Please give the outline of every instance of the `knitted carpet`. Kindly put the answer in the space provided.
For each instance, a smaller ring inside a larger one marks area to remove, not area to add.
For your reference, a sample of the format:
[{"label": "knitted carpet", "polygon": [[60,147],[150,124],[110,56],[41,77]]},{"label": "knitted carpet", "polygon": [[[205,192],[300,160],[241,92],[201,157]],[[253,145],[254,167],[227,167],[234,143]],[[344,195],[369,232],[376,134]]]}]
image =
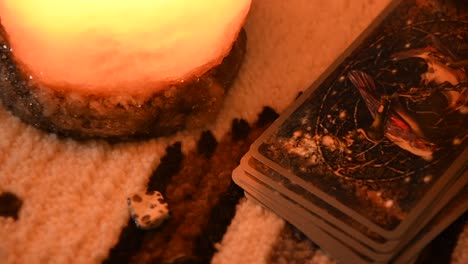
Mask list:
[{"label": "knitted carpet", "polygon": [[[225,99],[224,106],[218,118],[204,128],[196,131],[183,131],[172,136],[136,142],[114,143],[99,141],[76,141],[45,133],[23,123],[0,106],[0,246],[0,263],[268,263],[334,263],[333,257],[323,252],[310,240],[273,213],[258,204],[243,197],[243,191],[231,182],[231,173],[251,144],[272,121],[333,62],[336,57],[363,31],[387,4],[389,0],[356,0],[330,1],[308,0],[254,0],[245,27],[248,38],[247,54],[237,80]],[[163,193],[171,209],[171,217],[157,229],[149,231],[138,230],[130,218],[125,199],[133,192],[156,189]],[[421,256],[423,263],[468,263],[468,228],[465,215],[434,241]]]}]

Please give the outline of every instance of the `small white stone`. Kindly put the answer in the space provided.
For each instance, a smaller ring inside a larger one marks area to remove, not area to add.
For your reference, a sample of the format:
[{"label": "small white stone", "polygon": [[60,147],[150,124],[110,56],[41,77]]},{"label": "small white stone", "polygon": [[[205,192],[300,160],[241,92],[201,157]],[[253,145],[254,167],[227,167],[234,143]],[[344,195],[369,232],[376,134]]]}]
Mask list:
[{"label": "small white stone", "polygon": [[128,198],[127,201],[130,214],[137,226],[138,227],[146,230],[155,228],[161,225],[165,219],[169,218],[169,210],[168,205],[165,201],[161,193],[156,191],[150,191],[145,193],[137,193]]}]

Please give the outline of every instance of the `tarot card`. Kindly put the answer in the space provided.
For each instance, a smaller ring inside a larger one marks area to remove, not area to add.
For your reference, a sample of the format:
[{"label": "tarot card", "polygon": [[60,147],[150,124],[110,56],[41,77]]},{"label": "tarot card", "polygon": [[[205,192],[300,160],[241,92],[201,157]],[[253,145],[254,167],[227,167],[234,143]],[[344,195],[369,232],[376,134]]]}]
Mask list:
[{"label": "tarot card", "polygon": [[300,219],[298,215],[292,214],[283,206],[277,206],[268,196],[264,196],[261,194],[257,194],[254,190],[254,195],[246,192],[245,194],[247,198],[254,201],[275,212],[279,216],[286,220],[288,223],[293,223],[287,218],[294,219],[294,227],[295,227],[308,237],[313,237],[318,238],[312,241],[317,244],[320,248],[335,259],[345,263],[346,260],[350,263],[385,263],[383,262],[377,262],[355,251],[347,245],[342,243],[341,241],[328,234],[328,233],[308,222],[308,219]]},{"label": "tarot card", "polygon": [[[253,180],[253,177],[239,169],[235,176],[234,175],[236,182],[239,182],[246,191],[247,196],[252,196],[259,200],[269,208],[283,217],[302,231],[313,240],[317,239],[317,235],[315,232],[311,237],[308,233],[307,229],[312,225],[329,235],[356,254],[360,258],[365,259],[365,262],[380,263],[382,262],[387,263],[391,258],[394,255],[406,246],[406,248],[411,248],[411,245],[407,245],[408,241],[411,241],[412,237],[410,237],[401,243],[398,250],[384,254],[375,253],[367,254],[369,250],[360,251],[359,248],[353,247],[357,244],[349,242],[349,238],[341,239],[344,237],[339,234],[336,237],[336,233],[330,229],[324,229],[320,221],[312,213],[312,218],[309,211],[272,189],[262,187],[262,184],[257,181]],[[466,198],[466,185],[464,189],[450,202],[458,201],[459,207],[464,204],[464,208],[466,209],[468,202]],[[309,223],[307,225],[303,226],[298,225],[299,218]],[[269,202],[265,202],[265,200],[270,200]],[[317,244],[321,245],[320,243],[316,241]],[[464,195],[461,200],[459,198]],[[420,224],[424,226],[424,222]],[[404,255],[408,257],[407,253]],[[335,252],[329,252],[333,254]],[[295,213],[296,217],[293,216]]]},{"label": "tarot card", "polygon": [[380,253],[391,252],[401,245],[401,242],[412,238],[412,235],[416,234],[424,225],[428,221],[450,201],[452,195],[457,193],[468,184],[468,170],[458,176],[455,181],[442,193],[440,199],[434,198],[434,204],[425,212],[420,216],[421,220],[418,220],[416,225],[410,228],[404,237],[394,240],[388,240],[371,231],[365,226],[351,218],[345,214],[321,200],[298,185],[293,183],[283,176],[257,161],[248,154],[241,160],[241,168],[249,174],[280,193],[301,205],[333,225],[343,232],[358,240],[365,245]]},{"label": "tarot card", "polygon": [[[415,262],[419,253],[438,235],[457,219],[467,212],[468,207],[467,203],[468,199],[467,195],[468,193],[465,187],[465,190],[461,192],[433,219],[431,221],[415,238],[406,245],[402,246],[403,250],[391,260],[387,263],[398,264],[406,264]],[[245,196],[260,203],[276,212],[277,211],[283,211],[278,214],[282,217],[291,213],[286,209],[279,209],[271,202],[273,201],[267,202],[264,201],[269,198],[256,193],[255,192],[255,197],[247,192]],[[373,262],[368,258],[354,251],[354,250],[350,248],[363,263],[380,263],[382,262]],[[305,230],[311,226],[304,223],[304,225],[297,226],[300,231]],[[354,263],[354,259],[352,262],[348,259],[346,259],[349,263]],[[342,243],[338,240],[335,240],[334,243]],[[308,236],[311,237],[307,232],[303,232]],[[343,247],[348,245],[342,244]],[[315,233],[311,235],[319,235]]]},{"label": "tarot card", "polygon": [[[440,209],[446,205],[453,195],[445,195],[442,199],[437,200],[433,210],[422,216],[422,218],[417,225],[408,231],[408,235],[403,237],[401,240],[392,241],[393,247],[384,252],[380,252],[374,248],[370,247],[370,248],[357,238],[357,236],[350,236],[348,232],[343,232],[343,226],[347,227],[346,223],[338,226],[331,224],[335,221],[327,221],[323,219],[323,212],[317,211],[312,211],[308,208],[304,207],[302,203],[296,206],[302,207],[303,214],[302,218],[307,218],[315,224],[319,228],[330,234],[352,249],[364,255],[377,261],[388,261],[389,258],[397,252],[419,231]],[[265,196],[272,196],[275,192],[274,196],[280,195],[283,196],[283,200],[287,200],[291,203],[296,204],[296,201],[291,199],[274,186],[265,185],[265,183],[260,181],[252,174],[247,171],[244,171],[245,175],[239,177],[250,186],[255,186],[257,192],[261,193]],[[465,186],[468,179],[468,170],[464,175],[460,177],[456,184],[453,184],[451,188],[447,190],[447,194],[456,194]],[[251,190],[247,188],[246,192],[251,192]]]},{"label": "tarot card", "polygon": [[301,186],[318,197],[387,239],[399,239],[430,205],[434,197],[446,187],[459,172],[464,170],[468,160],[468,81],[467,12],[443,6],[444,1],[436,0],[419,1],[409,0],[393,4],[341,57],[320,79],[316,82],[252,145],[251,152],[253,157]]},{"label": "tarot card", "polygon": [[273,199],[262,194],[245,182],[244,172],[238,168],[233,171],[233,178],[236,183],[244,189],[247,197],[258,202],[273,211],[281,217],[295,226],[303,232],[309,237],[314,237],[313,241],[323,249],[335,258],[344,261],[352,263],[373,263],[373,260],[356,252],[348,246],[347,246],[326,232],[316,226],[307,219],[303,218],[301,214],[300,215],[301,209],[297,205],[291,204],[289,208],[282,206],[277,207],[277,204],[287,204],[281,196],[276,197]]},{"label": "tarot card", "polygon": [[[308,210],[299,204],[257,180],[245,171],[243,176],[236,176],[241,185],[247,193],[249,193],[259,199],[258,196],[262,196],[268,199],[272,200],[274,207],[268,206],[272,211],[277,212],[278,208],[283,208],[282,211],[291,211],[287,214],[292,214],[296,215],[298,219],[293,219],[290,215],[286,220],[295,226],[299,218],[307,220],[309,226],[313,225],[348,247],[351,250],[373,261],[388,261],[397,252],[379,253],[364,245],[354,238],[348,235],[322,219],[315,213]],[[307,234],[306,230],[302,230],[302,227],[297,227]],[[318,239],[315,237],[309,237],[313,240]]]},{"label": "tarot card", "polygon": [[408,263],[413,259],[437,236],[460,217],[468,211],[468,189],[466,188],[451,200],[452,201],[434,218],[424,228],[405,248],[392,262],[395,264],[404,264]]},{"label": "tarot card", "polygon": [[294,201],[303,206],[308,210],[313,212],[331,224],[336,226],[349,235],[354,237],[369,246],[376,249],[384,244],[390,243],[389,248],[384,249],[383,252],[391,250],[398,245],[398,240],[390,241],[376,233],[371,231],[365,226],[355,220],[317,197],[300,186],[292,182],[287,178],[269,168],[265,165],[260,163],[249,155],[246,155],[241,161],[241,168],[250,175],[256,178],[273,189]]},{"label": "tarot card", "polygon": [[[352,261],[352,263],[375,263],[369,258],[365,257],[349,248],[320,229],[312,225],[309,225],[306,220],[300,221],[300,220],[293,225],[304,234],[309,237],[311,236],[318,237],[318,240],[312,241],[315,243],[324,251],[332,257],[338,260]],[[285,216],[288,215],[292,218],[294,218],[294,215],[290,215],[290,213],[283,207],[278,208],[268,197],[258,194],[254,190],[253,194],[246,192],[245,195],[248,199],[256,202],[264,207],[269,209],[288,222],[291,223]],[[335,253],[339,250],[342,253]],[[326,249],[330,248],[331,252]],[[342,251],[343,247],[346,250]],[[306,232],[302,230],[308,230]]]}]

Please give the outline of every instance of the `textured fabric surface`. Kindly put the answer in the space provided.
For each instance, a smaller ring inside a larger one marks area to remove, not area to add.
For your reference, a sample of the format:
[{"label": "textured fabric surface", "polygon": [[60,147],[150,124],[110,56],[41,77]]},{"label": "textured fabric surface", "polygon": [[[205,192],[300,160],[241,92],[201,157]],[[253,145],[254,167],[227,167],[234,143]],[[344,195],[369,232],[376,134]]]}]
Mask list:
[{"label": "textured fabric surface", "polygon": [[[69,139],[61,139],[23,124],[0,106],[0,192],[11,192],[17,195],[23,202],[18,219],[0,217],[0,263],[100,263],[106,259],[111,248],[118,243],[120,233],[129,221],[126,199],[133,192],[145,190],[152,173],[158,166],[167,146],[181,141],[182,153],[188,153],[196,148],[196,140],[202,131],[185,131],[171,137],[129,143],[111,144],[99,141],[79,142]],[[389,2],[389,0],[353,0],[331,1],[309,0],[253,0],[252,7],[245,27],[248,37],[247,55],[239,76],[226,98],[224,107],[216,120],[202,130],[211,130],[216,139],[220,140],[228,133],[234,119],[243,119],[252,125],[265,105],[280,113],[353,41]],[[215,264],[236,263],[334,263],[333,259],[295,231],[279,217],[250,200],[241,199],[237,206],[235,215],[222,240],[215,245],[217,252],[212,259]],[[467,232],[465,227],[453,254],[454,263],[467,263]]]},{"label": "textured fabric surface", "polygon": [[452,258],[453,262],[457,264],[468,263],[468,225],[465,225],[463,230],[461,234],[460,234],[458,238],[458,242],[453,252]]}]

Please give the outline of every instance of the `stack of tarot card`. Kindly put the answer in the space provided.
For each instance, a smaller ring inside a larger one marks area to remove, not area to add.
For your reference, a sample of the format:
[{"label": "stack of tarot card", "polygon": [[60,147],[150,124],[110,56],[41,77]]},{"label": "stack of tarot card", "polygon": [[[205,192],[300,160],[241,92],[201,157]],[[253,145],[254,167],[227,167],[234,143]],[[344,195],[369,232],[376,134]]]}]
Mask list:
[{"label": "stack of tarot card", "polygon": [[366,32],[341,56],[336,63],[289,107],[280,117],[252,146],[233,173],[233,180],[244,189],[248,198],[258,201],[298,228],[314,242],[342,263],[410,263],[427,244],[468,209],[467,183],[468,179],[468,113],[467,96],[468,64],[461,63],[467,61],[468,17],[464,10],[437,9],[437,1],[394,1]]}]

